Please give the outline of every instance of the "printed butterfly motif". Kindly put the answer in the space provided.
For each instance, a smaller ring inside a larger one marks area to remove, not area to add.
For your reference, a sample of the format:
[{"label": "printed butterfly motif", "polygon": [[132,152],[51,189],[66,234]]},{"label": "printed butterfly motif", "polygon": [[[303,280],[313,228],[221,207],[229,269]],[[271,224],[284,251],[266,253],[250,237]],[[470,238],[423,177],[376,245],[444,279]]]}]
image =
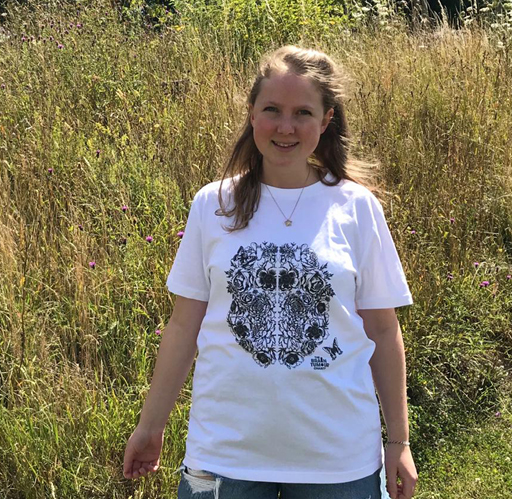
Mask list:
[{"label": "printed butterfly motif", "polygon": [[334,361],[339,353],[340,356],[343,352],[339,347],[337,342],[337,338],[334,338],[333,345],[332,347],[323,347],[323,348],[331,357],[333,361]]}]

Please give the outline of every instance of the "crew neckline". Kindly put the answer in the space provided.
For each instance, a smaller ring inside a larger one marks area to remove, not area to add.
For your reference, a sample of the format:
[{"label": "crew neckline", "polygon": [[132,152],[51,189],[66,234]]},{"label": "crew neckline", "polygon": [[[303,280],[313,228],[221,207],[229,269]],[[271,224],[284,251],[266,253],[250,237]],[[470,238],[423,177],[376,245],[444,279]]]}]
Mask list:
[{"label": "crew neckline", "polygon": [[[325,185],[320,179],[318,181],[303,188],[278,188],[261,182],[261,195],[265,197],[271,197],[270,190],[273,196],[283,199],[292,199],[296,200],[303,189],[302,198],[317,194]],[[334,176],[328,171],[324,178],[329,181],[334,180]]]}]

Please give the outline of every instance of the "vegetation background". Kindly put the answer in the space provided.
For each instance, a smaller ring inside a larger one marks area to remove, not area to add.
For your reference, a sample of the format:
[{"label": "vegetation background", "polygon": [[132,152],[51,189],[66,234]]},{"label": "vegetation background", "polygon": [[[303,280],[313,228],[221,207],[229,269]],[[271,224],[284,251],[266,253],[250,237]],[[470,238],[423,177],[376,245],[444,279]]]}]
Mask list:
[{"label": "vegetation background", "polygon": [[356,156],[382,163],[376,173],[393,197],[385,212],[416,303],[397,311],[406,343],[412,447],[420,477],[416,497],[423,499],[503,499],[512,497],[512,291],[512,1],[465,3],[455,30],[445,15],[437,19],[404,3],[319,0],[177,0],[172,3],[97,0],[5,2],[0,3],[0,466],[0,498],[173,498],[180,475],[174,473],[183,458],[191,391],[190,374],[168,423],[160,471],[136,481],[123,479],[122,462],[126,441],[136,425],[149,384],[162,330],[171,315],[174,297],[164,287],[195,190],[218,176],[244,117],[246,92],[260,54],[287,42],[318,48],[332,55],[354,79],[347,105]]}]

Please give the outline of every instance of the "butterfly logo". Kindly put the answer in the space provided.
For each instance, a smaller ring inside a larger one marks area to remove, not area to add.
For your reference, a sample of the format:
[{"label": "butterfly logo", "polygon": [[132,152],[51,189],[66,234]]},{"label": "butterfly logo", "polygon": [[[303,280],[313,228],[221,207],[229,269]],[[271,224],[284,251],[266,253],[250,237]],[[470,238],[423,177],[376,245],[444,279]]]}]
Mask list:
[{"label": "butterfly logo", "polygon": [[334,338],[333,345],[332,347],[323,347],[323,348],[331,357],[333,361],[336,359],[337,355],[341,355],[343,352],[339,347],[337,342],[337,338]]}]

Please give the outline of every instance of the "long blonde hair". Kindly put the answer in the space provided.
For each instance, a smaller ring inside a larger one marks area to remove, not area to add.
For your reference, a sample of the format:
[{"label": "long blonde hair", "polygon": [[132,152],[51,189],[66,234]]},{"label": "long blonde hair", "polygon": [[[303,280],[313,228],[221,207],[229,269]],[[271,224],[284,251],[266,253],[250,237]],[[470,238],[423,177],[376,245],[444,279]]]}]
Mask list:
[{"label": "long blonde hair", "polygon": [[[263,57],[258,72],[247,99],[247,104],[254,105],[261,88],[262,80],[270,77],[273,71],[279,72],[288,71],[311,79],[321,93],[325,113],[333,107],[334,113],[331,121],[322,135],[314,152],[308,159],[308,163],[318,172],[321,181],[326,185],[335,186],[343,179],[348,179],[365,186],[377,196],[385,205],[384,193],[375,180],[373,171],[380,163],[370,163],[352,158],[350,151],[350,138],[344,105],[346,83],[348,78],[328,55],[320,51],[287,45]],[[257,148],[253,136],[253,129],[248,111],[244,125],[234,146],[231,156],[223,173],[218,194],[220,208],[214,213],[219,216],[235,217],[234,226],[223,228],[229,232],[246,228],[258,207],[261,194],[262,162],[262,155]],[[228,211],[222,197],[222,185],[226,177],[231,177],[232,186],[233,206]],[[331,183],[324,178],[328,170],[335,178]]]}]

